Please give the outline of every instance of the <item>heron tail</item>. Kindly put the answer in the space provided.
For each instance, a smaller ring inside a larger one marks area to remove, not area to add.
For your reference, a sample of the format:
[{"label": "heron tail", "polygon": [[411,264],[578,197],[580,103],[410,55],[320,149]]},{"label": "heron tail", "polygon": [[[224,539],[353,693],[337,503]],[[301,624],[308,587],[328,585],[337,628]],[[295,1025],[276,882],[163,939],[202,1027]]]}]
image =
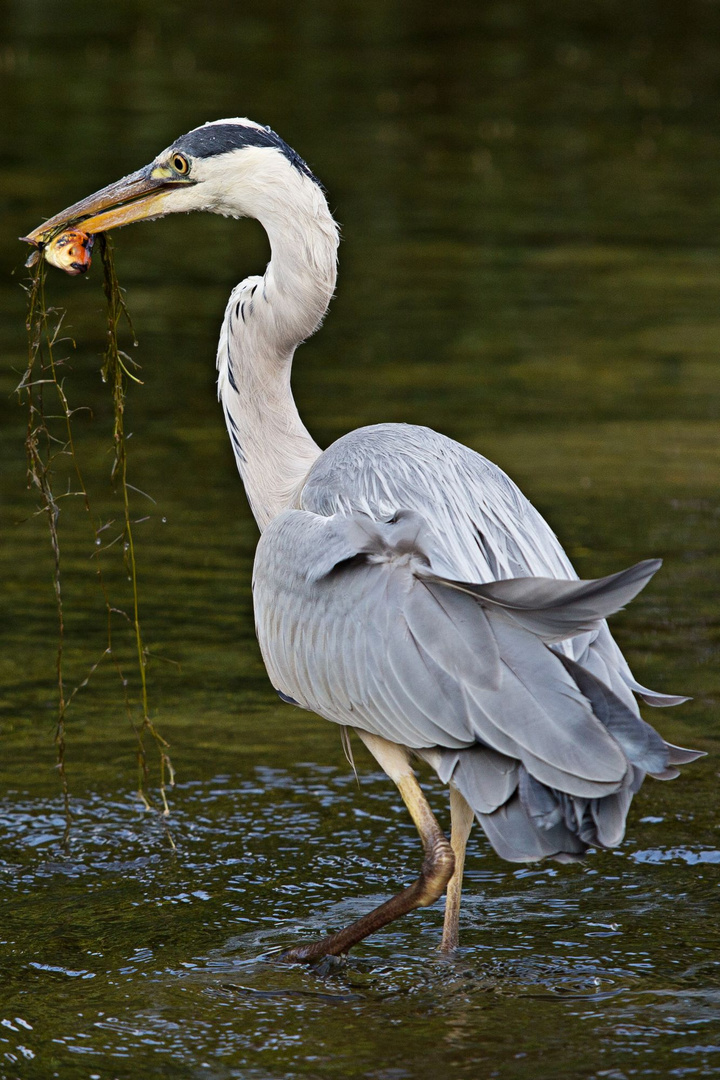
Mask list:
[{"label": "heron tail", "polygon": [[438,752],[431,761],[443,781],[454,785],[470,805],[497,854],[509,861],[534,861],[548,857],[563,862],[576,861],[591,847],[614,848],[623,840],[629,807],[646,774],[662,780],[674,779],[679,773],[677,767],[705,756],[703,752],[681,748],[667,742],[598,678],[574,661],[553,649],[592,709],[593,713],[620,747],[628,763],[628,769],[617,790],[601,797],[583,798],[562,791],[538,780],[523,763],[479,745],[464,749]]}]

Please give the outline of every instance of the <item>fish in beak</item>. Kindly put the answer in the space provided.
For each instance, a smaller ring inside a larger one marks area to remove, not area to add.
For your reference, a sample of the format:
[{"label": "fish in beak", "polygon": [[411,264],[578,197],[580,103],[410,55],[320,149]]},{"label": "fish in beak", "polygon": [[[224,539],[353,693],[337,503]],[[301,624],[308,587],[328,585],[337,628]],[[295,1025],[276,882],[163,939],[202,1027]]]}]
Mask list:
[{"label": "fish in beak", "polygon": [[[45,257],[50,264],[73,276],[84,273],[90,268],[94,236],[75,229],[69,229],[56,236],[45,245],[43,249]],[[26,261],[26,266],[32,266],[40,257],[40,252],[37,248]]]},{"label": "fish in beak", "polygon": [[67,250],[70,242],[60,243],[71,230],[77,237],[92,235],[141,220],[146,220],[161,216],[167,212],[166,202],[172,190],[191,181],[181,178],[167,166],[154,164],[129,175],[65,209],[20,239],[35,246],[37,250],[31,254],[26,265],[30,265],[37,260],[41,251],[50,248],[50,261],[68,271],[68,266],[52,257],[54,251]]}]

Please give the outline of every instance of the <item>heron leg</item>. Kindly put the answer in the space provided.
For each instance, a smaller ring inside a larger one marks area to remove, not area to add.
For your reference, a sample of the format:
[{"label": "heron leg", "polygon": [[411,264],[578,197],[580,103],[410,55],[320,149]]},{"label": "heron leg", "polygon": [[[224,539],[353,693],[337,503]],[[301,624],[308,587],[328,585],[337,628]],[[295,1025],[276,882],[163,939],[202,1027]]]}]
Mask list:
[{"label": "heron leg", "polygon": [[419,877],[409,887],[342,930],[315,942],[293,948],[282,954],[282,959],[292,962],[311,962],[329,955],[341,955],[375,931],[416,908],[430,905],[442,895],[453,873],[455,859],[451,845],[440,828],[410,766],[408,751],[396,744],[364,732],[358,732],[363,741],[384,770],[396,784],[422,840],[425,855]]},{"label": "heron leg", "polygon": [[457,947],[459,940],[459,916],[466,846],[474,819],[473,810],[458,790],[451,784],[450,791],[451,825],[451,845],[455,859],[455,868],[447,887],[444,923],[441,950],[445,952],[453,951]]}]

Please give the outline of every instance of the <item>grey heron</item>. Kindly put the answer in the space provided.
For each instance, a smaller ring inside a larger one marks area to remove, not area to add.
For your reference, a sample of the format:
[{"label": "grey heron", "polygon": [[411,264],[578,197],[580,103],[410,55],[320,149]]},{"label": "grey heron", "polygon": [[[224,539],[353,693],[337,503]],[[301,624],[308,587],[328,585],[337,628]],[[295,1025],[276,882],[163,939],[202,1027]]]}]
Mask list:
[{"label": "grey heron", "polygon": [[[418,879],[402,892],[340,932],[290,950],[286,958],[303,962],[344,953],[368,934],[447,891],[442,949],[456,947],[465,850],[472,823],[478,821],[498,855],[511,861],[576,860],[590,847],[613,848],[622,840],[629,803],[647,774],[666,780],[701,754],[670,745],[640,717],[635,694],[660,707],[687,700],[657,693],[637,683],[604,621],[645,586],[660,562],[649,561],[603,579],[581,582],[550,527],[503,471],[470,449],[425,427],[385,423],[352,431],[323,452],[301,422],[289,382],[296,347],[318,328],[335,288],[338,232],[321,186],[303,160],[270,129],[240,117],[208,123],[180,137],[145,167],[70,207],[35,230],[28,239],[38,244],[67,226],[93,234],[137,221],[197,210],[260,221],[268,234],[272,256],[263,275],[246,278],[233,289],[224,315],[217,356],[219,396],[240,475],[261,534],[254,563],[253,592],[257,634],[270,679],[281,697],[357,733],[387,775],[395,782],[421,837],[425,856]],[[451,839],[441,831],[415,776],[414,759],[425,760],[450,789]]]}]

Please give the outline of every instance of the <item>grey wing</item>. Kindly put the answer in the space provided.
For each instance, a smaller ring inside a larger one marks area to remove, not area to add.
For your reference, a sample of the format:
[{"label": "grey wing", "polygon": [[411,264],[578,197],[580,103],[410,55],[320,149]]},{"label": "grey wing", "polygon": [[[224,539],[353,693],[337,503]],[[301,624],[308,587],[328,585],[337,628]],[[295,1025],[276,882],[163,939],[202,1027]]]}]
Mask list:
[{"label": "grey wing", "polygon": [[[282,696],[335,722],[365,730],[417,750],[465,793],[475,786],[481,794],[471,803],[500,854],[518,859],[583,850],[586,840],[571,840],[557,848],[558,808],[547,799],[570,799],[571,812],[583,818],[575,803],[591,804],[612,796],[629,801],[628,792],[641,770],[666,775],[672,752],[662,739],[596,677],[553,651],[557,642],[582,632],[594,631],[601,620],[638,592],[659,564],[644,564],[599,583],[531,579],[496,582],[488,586],[451,581],[437,574],[430,561],[434,537],[430,524],[414,511],[401,511],[389,523],[358,515],[326,517],[292,509],[279,515],[265,530],[258,546],[253,584],[258,639],[271,680]],[[532,836],[539,830],[533,814],[547,826],[540,843],[519,838],[518,813]],[[501,837],[514,836],[515,849]]]},{"label": "grey wing", "polygon": [[313,465],[303,487],[298,506],[325,516],[361,512],[381,521],[393,515],[398,508],[414,509],[424,517],[433,542],[433,565],[440,574],[469,581],[484,582],[522,576],[576,577],[575,571],[552,530],[510,478],[500,468],[467,447],[428,428],[402,424],[381,424],[354,430],[329,447]]},{"label": "grey wing", "polygon": [[[573,579],[578,577],[563,548],[541,515],[500,468],[470,449],[430,429],[413,425],[383,424],[353,430],[327,449],[313,465],[300,493],[299,507],[323,515],[362,513],[379,520],[390,518],[399,507],[416,511],[426,520],[428,557],[437,573],[452,578],[480,583],[527,576]],[[652,706],[678,705],[687,698],[656,693],[638,684],[604,622],[598,623],[593,631],[575,636],[560,648],[569,656],[584,665],[613,689],[629,708],[634,708],[633,692],[640,694]]]}]

